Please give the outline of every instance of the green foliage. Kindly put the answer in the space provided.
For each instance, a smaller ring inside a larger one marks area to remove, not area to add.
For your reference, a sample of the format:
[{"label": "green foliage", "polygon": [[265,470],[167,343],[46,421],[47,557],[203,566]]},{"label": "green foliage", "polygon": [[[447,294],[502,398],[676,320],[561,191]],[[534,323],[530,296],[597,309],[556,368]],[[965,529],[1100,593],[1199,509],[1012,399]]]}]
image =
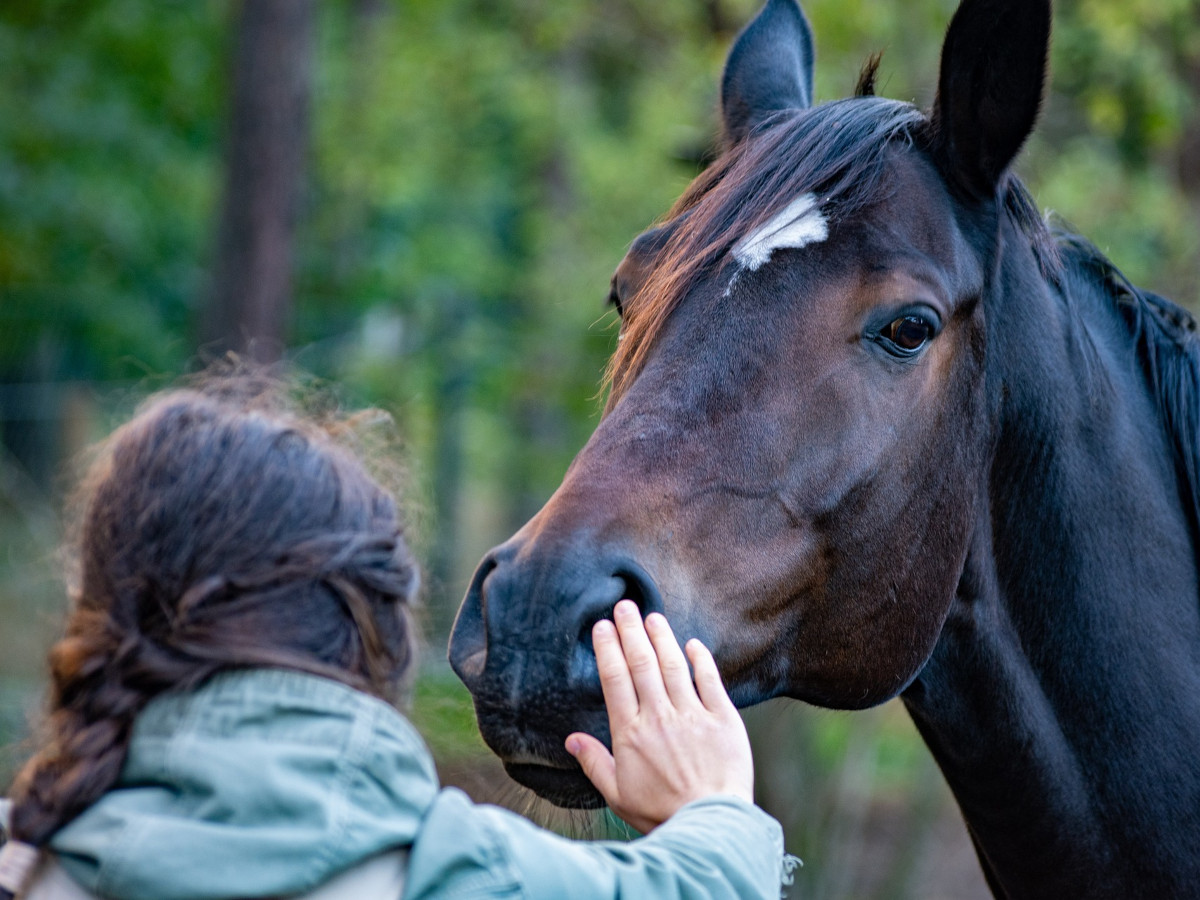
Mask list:
[{"label": "green foliage", "polygon": [[406,711],[409,718],[424,737],[435,757],[442,763],[468,762],[488,757],[490,753],[480,736],[470,696],[465,687],[449,669],[444,667],[428,667],[414,685],[411,698]]},{"label": "green foliage", "polygon": [[[1200,246],[1200,197],[1183,191],[1184,166],[1197,164],[1182,157],[1180,144],[1200,127],[1200,24],[1200,3],[1195,0],[1134,0],[1075,0],[1059,5],[1053,57],[1053,88],[1042,127],[1029,154],[1028,172],[1043,204],[1059,212],[1104,249],[1132,278],[1195,309],[1200,308],[1200,274],[1195,263]],[[1199,172],[1190,175],[1193,190]]]},{"label": "green foliage", "polygon": [[218,162],[215,152],[223,85],[220,75],[225,3],[145,3],[129,0],[88,3],[15,1],[0,5],[0,54],[5,70],[0,99],[0,370],[19,371],[34,346],[50,344],[59,350],[58,377],[88,378],[126,376],[145,367],[177,369],[190,353],[186,327],[202,278],[202,259]]}]

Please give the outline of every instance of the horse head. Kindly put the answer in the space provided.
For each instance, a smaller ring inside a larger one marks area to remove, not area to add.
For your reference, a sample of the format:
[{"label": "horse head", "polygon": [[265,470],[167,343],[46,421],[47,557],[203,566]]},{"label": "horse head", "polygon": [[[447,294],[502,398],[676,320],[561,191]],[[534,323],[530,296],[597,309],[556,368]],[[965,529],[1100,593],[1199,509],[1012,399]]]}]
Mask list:
[{"label": "horse head", "polygon": [[1027,199],[1007,169],[1033,127],[1042,95],[1050,18],[1048,1],[964,0],[946,35],[936,102],[930,113],[873,95],[871,69],[854,98],[813,106],[811,31],[795,0],[771,0],[732,46],[721,85],[725,151],[694,183],[662,223],[635,240],[613,278],[613,299],[623,320],[605,415],[551,499],[515,536],[487,554],[474,577],[454,625],[449,660],[473,694],[482,734],[515,779],[562,805],[595,805],[599,798],[562,745],[575,729],[607,736],[607,723],[590,638],[591,626],[625,596],[669,616],[681,640],[697,636],[713,650],[732,696],[740,706],[782,695],[833,708],[862,708],[891,699],[913,682],[935,649],[962,575],[995,434],[985,377],[989,347],[988,295],[995,290],[1001,226]]}]

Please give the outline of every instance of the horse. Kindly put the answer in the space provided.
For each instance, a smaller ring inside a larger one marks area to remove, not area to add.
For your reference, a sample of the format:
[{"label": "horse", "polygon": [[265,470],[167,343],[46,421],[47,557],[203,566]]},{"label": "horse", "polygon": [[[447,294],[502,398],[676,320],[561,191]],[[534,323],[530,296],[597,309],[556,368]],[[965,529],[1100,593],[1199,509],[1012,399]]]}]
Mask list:
[{"label": "horse", "polygon": [[876,62],[867,63],[854,97],[813,105],[813,34],[796,0],[771,0],[734,41],[721,80],[722,151],[660,223],[636,239],[614,274],[611,299],[622,319],[602,418],[548,502],[521,530],[482,559],[455,620],[448,658],[473,696],[481,733],[514,779],[561,806],[589,807],[601,802],[562,745],[572,730],[609,735],[589,631],[623,596],[670,617],[681,640],[696,636],[713,649],[732,698],[742,707],[781,695],[825,707],[859,710],[899,696],[957,799],[989,886],[997,897],[1182,897],[1200,893],[1200,348],[1195,319],[1170,301],[1134,286],[1089,241],[1043,219],[1011,165],[1036,124],[1044,93],[1051,26],[1050,0],[962,0],[942,46],[936,98],[928,112],[874,94]]}]

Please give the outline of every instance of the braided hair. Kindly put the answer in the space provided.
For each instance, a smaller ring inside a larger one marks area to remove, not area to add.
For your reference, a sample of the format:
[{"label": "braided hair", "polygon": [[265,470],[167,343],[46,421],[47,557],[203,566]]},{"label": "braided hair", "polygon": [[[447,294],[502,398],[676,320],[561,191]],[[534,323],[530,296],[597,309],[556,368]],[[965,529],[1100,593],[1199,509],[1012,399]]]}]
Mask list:
[{"label": "braided hair", "polygon": [[[9,839],[37,849],[115,784],[124,762],[135,718],[158,694],[194,689],[219,672],[246,667],[282,667],[331,677],[387,700],[394,700],[414,657],[409,608],[419,580],[392,497],[369,474],[357,455],[330,431],[268,402],[262,389],[239,392],[229,379],[218,390],[182,389],[156,396],[107,440],[84,482],[76,548],[78,567],[65,634],[51,649],[49,709],[39,750],[19,773],[13,786]],[[0,889],[0,900],[10,900],[14,892]]]}]

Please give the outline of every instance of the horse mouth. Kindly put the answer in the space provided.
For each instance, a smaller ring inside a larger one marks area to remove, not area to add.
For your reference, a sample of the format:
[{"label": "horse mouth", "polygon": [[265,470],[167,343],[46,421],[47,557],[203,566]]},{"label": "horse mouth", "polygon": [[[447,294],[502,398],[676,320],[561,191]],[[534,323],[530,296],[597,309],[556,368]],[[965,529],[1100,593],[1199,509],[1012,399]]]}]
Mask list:
[{"label": "horse mouth", "polygon": [[501,761],[506,772],[513,780],[556,806],[574,809],[595,809],[605,805],[602,796],[587,778],[578,763],[565,749],[564,742],[567,735],[579,730],[591,734],[608,744],[609,738],[607,714],[603,706],[580,709],[577,703],[545,703],[535,710],[526,709],[516,712],[476,695],[475,700],[478,727],[485,742]]},{"label": "horse mouth", "polygon": [[606,801],[578,767],[570,768],[531,762],[504,762],[504,767],[508,775],[521,785],[532,790],[540,797],[559,807],[575,809],[596,809],[604,806]]}]

